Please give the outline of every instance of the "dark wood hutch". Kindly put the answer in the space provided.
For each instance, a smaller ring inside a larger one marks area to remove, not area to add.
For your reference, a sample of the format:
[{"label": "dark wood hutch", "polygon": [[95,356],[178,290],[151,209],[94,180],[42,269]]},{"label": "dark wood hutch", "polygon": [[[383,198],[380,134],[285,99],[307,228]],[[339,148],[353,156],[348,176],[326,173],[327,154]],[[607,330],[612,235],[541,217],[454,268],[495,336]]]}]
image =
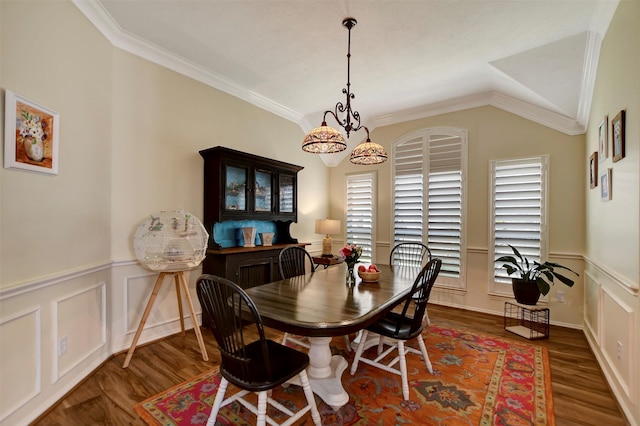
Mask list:
[{"label": "dark wood hutch", "polygon": [[[203,266],[203,272],[227,278],[246,288],[274,281],[279,279],[278,260],[279,252],[288,245],[306,245],[290,238],[288,231],[288,223],[297,222],[297,174],[303,167],[219,146],[200,151],[204,161],[204,211],[203,224],[210,234],[209,247]],[[286,230],[273,246],[239,247],[223,247],[215,241],[214,224],[230,221],[256,221],[277,223],[281,230],[283,222]]]}]

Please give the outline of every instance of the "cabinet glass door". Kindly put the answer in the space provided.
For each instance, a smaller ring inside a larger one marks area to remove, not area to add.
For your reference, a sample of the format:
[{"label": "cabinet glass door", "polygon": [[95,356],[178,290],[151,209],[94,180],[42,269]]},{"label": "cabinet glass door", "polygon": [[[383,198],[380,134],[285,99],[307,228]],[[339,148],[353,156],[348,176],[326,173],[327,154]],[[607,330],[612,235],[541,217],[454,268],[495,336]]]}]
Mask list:
[{"label": "cabinet glass door", "polygon": [[272,173],[258,170],[255,171],[255,187],[254,192],[255,196],[254,201],[254,212],[273,212],[272,191]]},{"label": "cabinet glass door", "polygon": [[281,174],[279,177],[279,213],[294,213],[295,206],[294,189],[295,191],[294,182],[294,176]]},{"label": "cabinet glass door", "polygon": [[244,168],[231,166],[227,165],[225,168],[225,186],[224,209],[227,211],[238,211],[245,212],[247,211],[246,200],[247,178],[248,169]]}]

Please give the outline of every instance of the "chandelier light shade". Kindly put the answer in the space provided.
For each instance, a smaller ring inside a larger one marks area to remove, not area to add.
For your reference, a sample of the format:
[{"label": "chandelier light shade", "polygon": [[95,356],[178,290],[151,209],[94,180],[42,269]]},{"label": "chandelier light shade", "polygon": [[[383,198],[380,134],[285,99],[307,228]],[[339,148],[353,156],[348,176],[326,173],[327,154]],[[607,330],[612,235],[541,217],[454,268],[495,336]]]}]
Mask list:
[{"label": "chandelier light shade", "polygon": [[304,139],[302,149],[307,152],[314,153],[334,153],[346,150],[347,144],[341,133],[337,130],[327,125],[327,124],[324,120],[321,126],[315,128],[308,133]]},{"label": "chandelier light shade", "polygon": [[380,145],[367,139],[368,140],[358,145],[351,153],[350,160],[353,164],[366,165],[370,165],[383,163],[388,159],[388,155],[384,148]]},{"label": "chandelier light shade", "polygon": [[380,144],[370,142],[369,131],[366,127],[361,125],[361,118],[359,112],[352,109],[351,102],[356,96],[350,89],[350,54],[351,30],[357,23],[356,19],[348,17],[343,20],[342,24],[348,31],[347,76],[346,87],[341,91],[346,97],[346,103],[338,102],[333,111],[325,110],[321,126],[313,129],[305,136],[302,145],[302,149],[307,152],[319,154],[323,154],[340,152],[346,149],[347,144],[340,131],[327,125],[326,120],[327,115],[331,115],[345,132],[348,139],[351,131],[355,132],[364,127],[367,134],[366,142],[358,145],[351,155],[350,161],[355,164],[378,164],[384,162],[389,157]]}]

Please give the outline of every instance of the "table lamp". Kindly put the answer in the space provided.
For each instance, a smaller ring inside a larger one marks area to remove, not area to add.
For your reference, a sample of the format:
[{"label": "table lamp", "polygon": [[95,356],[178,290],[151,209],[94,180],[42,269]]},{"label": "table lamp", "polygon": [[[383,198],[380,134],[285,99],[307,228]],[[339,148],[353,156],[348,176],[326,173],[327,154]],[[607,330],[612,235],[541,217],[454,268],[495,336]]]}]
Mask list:
[{"label": "table lamp", "polygon": [[328,218],[326,219],[317,219],[315,222],[315,233],[321,234],[325,234],[322,244],[322,257],[332,257],[332,240],[330,235],[339,234],[340,232],[341,222],[337,220],[328,219]]}]

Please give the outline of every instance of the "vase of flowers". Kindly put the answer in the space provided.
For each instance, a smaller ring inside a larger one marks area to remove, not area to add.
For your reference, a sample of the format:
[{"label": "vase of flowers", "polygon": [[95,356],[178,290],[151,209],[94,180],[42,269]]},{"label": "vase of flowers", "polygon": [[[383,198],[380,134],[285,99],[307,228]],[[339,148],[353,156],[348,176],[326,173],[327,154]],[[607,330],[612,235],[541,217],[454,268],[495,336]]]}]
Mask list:
[{"label": "vase of flowers", "polygon": [[355,280],[354,269],[356,264],[362,253],[362,248],[354,244],[346,244],[340,251],[340,256],[344,261],[347,265],[347,269],[346,282],[349,285],[355,285]]},{"label": "vase of flowers", "polygon": [[47,138],[46,127],[46,122],[38,116],[34,115],[23,109],[21,112],[21,119],[19,119],[19,131],[26,156],[33,161],[41,162],[44,158],[45,154],[44,140]]}]

